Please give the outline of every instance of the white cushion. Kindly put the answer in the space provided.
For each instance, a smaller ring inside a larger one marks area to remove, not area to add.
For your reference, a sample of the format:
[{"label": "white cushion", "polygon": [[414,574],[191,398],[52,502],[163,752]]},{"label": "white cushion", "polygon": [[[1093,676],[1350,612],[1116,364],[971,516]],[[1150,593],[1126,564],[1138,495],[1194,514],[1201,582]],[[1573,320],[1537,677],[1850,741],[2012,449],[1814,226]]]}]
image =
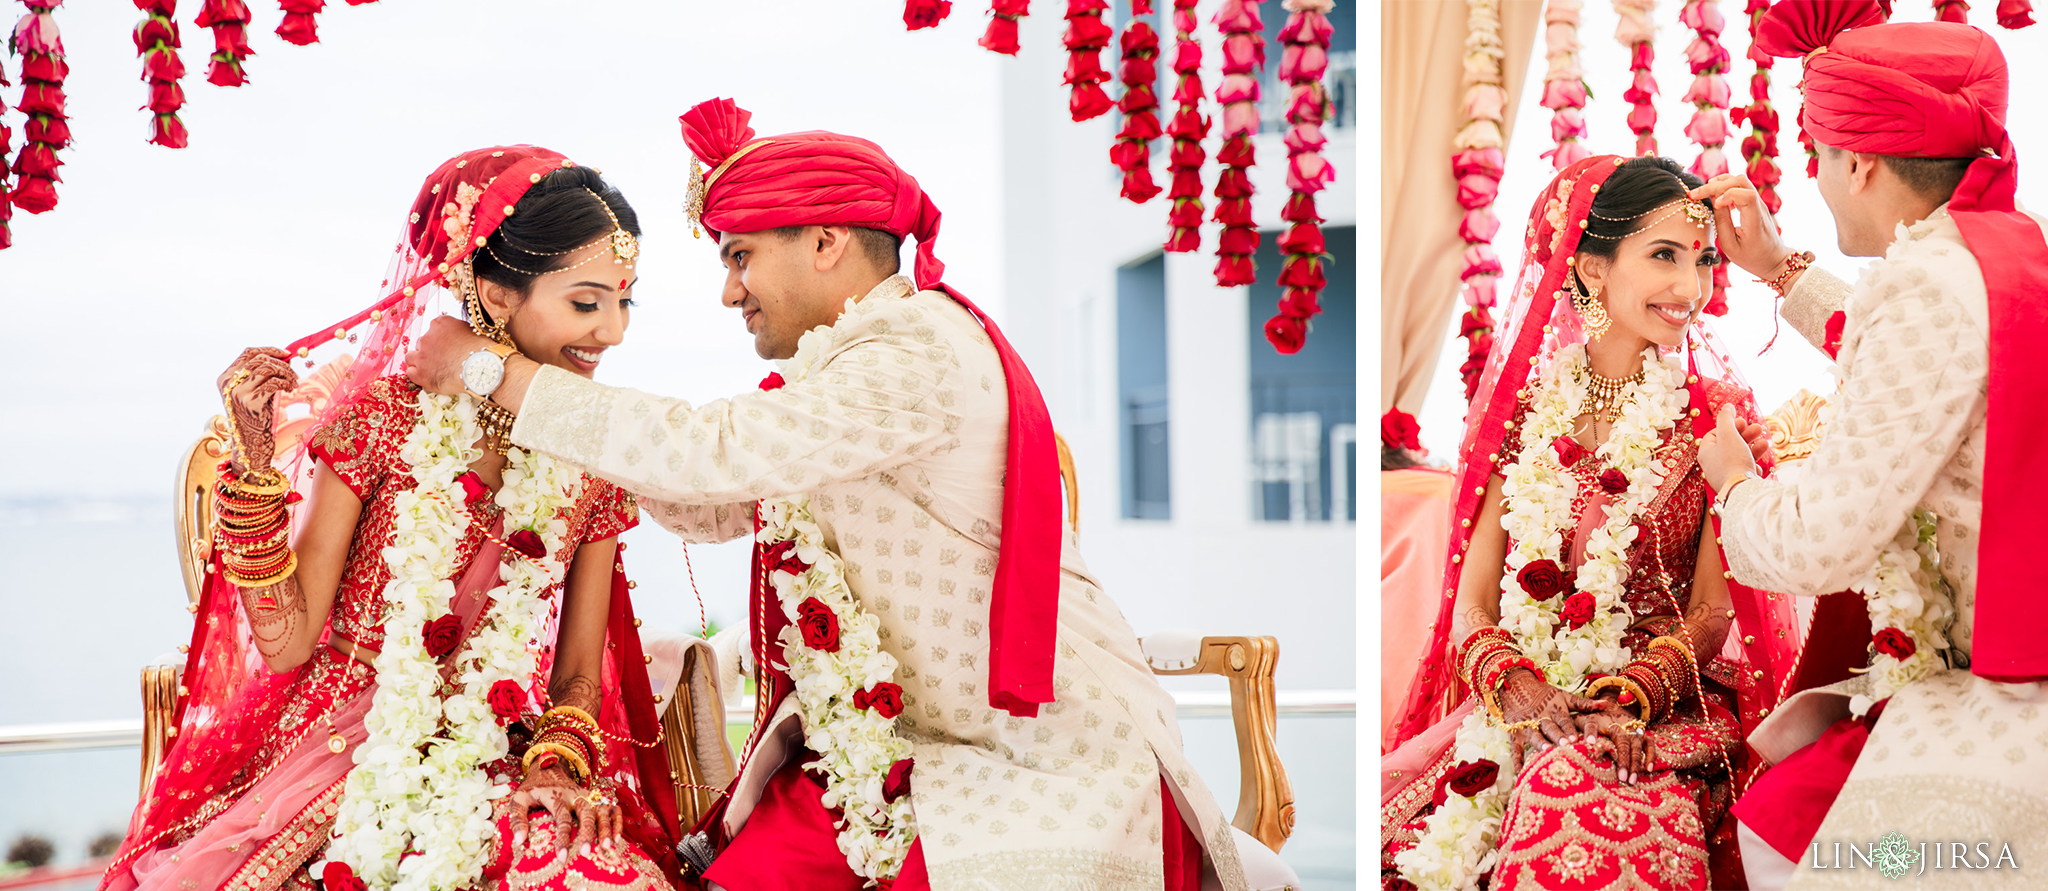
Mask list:
[{"label": "white cushion", "polygon": [[[1278,854],[1244,831],[1232,825],[1231,831],[1248,886],[1255,891],[1300,891],[1303,886],[1296,873]],[[1221,887],[1213,876],[1205,873],[1203,880],[1203,891],[1220,891]]]}]

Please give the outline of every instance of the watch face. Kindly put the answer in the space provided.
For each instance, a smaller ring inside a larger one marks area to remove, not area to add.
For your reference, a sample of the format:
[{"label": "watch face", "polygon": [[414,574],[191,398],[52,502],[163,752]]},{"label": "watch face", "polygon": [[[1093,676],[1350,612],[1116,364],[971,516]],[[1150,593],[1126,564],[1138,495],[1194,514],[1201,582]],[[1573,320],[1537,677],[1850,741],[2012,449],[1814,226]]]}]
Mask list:
[{"label": "watch face", "polygon": [[487,351],[478,351],[469,355],[465,360],[462,367],[462,377],[465,387],[478,394],[487,395],[494,391],[502,378],[504,366],[503,360]]}]

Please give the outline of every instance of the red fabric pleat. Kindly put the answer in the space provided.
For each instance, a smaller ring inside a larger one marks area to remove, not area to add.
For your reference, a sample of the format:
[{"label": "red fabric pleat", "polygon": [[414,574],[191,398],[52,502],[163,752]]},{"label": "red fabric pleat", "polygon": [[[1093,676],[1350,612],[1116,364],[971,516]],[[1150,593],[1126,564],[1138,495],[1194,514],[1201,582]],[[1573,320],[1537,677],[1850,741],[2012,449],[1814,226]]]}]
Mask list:
[{"label": "red fabric pleat", "polygon": [[[639,849],[662,868],[672,886],[682,883],[681,862],[674,848],[681,835],[680,817],[664,745],[632,746],[639,795],[652,815],[628,813],[623,832]],[[661,723],[652,701],[652,691],[622,560],[623,544],[615,555],[615,569],[612,575],[607,638],[616,648],[616,669],[619,675],[618,700],[623,703],[630,735],[634,740],[649,741],[662,737]],[[634,799],[622,795],[622,804],[632,804]]]},{"label": "red fabric pleat", "polygon": [[1198,837],[1182,818],[1166,779],[1161,777],[1161,794],[1163,823],[1162,852],[1166,891],[1200,891],[1202,851]]},{"label": "red fabric pleat", "polygon": [[1885,705],[1879,702],[1862,718],[1846,718],[1828,727],[1817,741],[1797,751],[1761,775],[1736,801],[1729,812],[1786,858],[1797,861],[1806,850],[1843,787]]}]

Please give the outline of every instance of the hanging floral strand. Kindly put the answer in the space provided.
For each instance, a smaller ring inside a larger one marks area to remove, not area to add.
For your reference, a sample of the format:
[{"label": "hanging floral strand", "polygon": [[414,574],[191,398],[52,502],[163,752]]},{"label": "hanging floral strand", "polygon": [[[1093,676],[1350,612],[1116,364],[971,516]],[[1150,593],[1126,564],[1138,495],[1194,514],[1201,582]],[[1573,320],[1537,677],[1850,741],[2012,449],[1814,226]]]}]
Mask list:
[{"label": "hanging floral strand", "polygon": [[950,15],[952,4],[951,0],[906,0],[903,18],[908,31],[934,27]]},{"label": "hanging floral strand", "polygon": [[1654,133],[1657,115],[1653,102],[1659,90],[1650,68],[1655,57],[1653,42],[1656,27],[1651,19],[1657,0],[1613,0],[1613,5],[1620,18],[1615,35],[1618,42],[1631,48],[1630,66],[1633,76],[1630,88],[1622,96],[1632,107],[1627,119],[1628,128],[1637,136],[1635,151],[1637,155],[1656,154],[1657,145]]},{"label": "hanging floral strand", "polygon": [[1321,153],[1327,141],[1322,129],[1331,103],[1322,81],[1328,66],[1328,49],[1334,28],[1326,17],[1335,0],[1284,0],[1283,7],[1291,13],[1278,36],[1283,48],[1278,77],[1292,86],[1286,117],[1290,125],[1282,141],[1289,150],[1288,184],[1291,194],[1282,216],[1293,224],[1277,243],[1284,257],[1278,284],[1284,289],[1277,314],[1265,324],[1265,334],[1277,351],[1287,355],[1298,351],[1306,338],[1309,320],[1323,311],[1318,300],[1326,282],[1323,266],[1325,243],[1314,198],[1334,177],[1334,171]]},{"label": "hanging floral strand", "polygon": [[56,152],[70,144],[63,86],[69,72],[60,35],[51,12],[63,0],[23,0],[29,11],[17,22],[9,45],[23,59],[22,74],[24,91],[17,108],[27,117],[23,148],[11,167],[16,180],[10,195],[12,205],[30,213],[40,214],[54,208],[59,201],[54,185],[61,180],[58,171],[62,163]]},{"label": "hanging floral strand", "polygon": [[1117,105],[1126,119],[1111,150],[1111,160],[1124,174],[1121,196],[1135,203],[1145,203],[1160,192],[1151,175],[1149,142],[1163,135],[1157,114],[1159,103],[1153,86],[1157,79],[1158,35],[1150,24],[1138,17],[1153,14],[1152,0],[1131,0],[1132,19],[1120,37],[1121,61],[1119,76],[1125,89]]},{"label": "hanging floral strand", "polygon": [[247,42],[246,27],[251,19],[250,11],[242,0],[205,0],[194,25],[212,29],[215,40],[215,52],[211,55],[208,76],[209,83],[225,87],[237,87],[247,83],[242,61],[253,54]]},{"label": "hanging floral strand", "polygon": [[[1592,154],[1581,141],[1589,134],[1583,114],[1588,98],[1583,69],[1577,56],[1581,47],[1577,36],[1583,0],[1549,0],[1545,7],[1546,71],[1541,106],[1553,111],[1551,134],[1556,147],[1542,156],[1550,158],[1555,169],[1560,170]],[[1491,241],[1492,234],[1489,230],[1481,240]],[[1468,213],[1467,223],[1472,222]]]},{"label": "hanging floral strand", "polygon": [[1740,127],[1746,120],[1752,131],[1742,144],[1742,153],[1746,163],[1746,173],[1766,208],[1774,214],[1781,209],[1781,201],[1775,189],[1781,180],[1780,171],[1775,162],[1779,121],[1777,113],[1770,103],[1771,71],[1774,58],[1756,48],[1755,34],[1764,14],[1770,9],[1771,0],[1748,0],[1745,12],[1749,17],[1751,41],[1746,57],[1756,66],[1750,82],[1750,106],[1733,108],[1731,115],[1735,124]]},{"label": "hanging floral strand", "polygon": [[1503,83],[1504,46],[1502,42],[1498,0],[1470,0],[1463,67],[1466,86],[1461,113],[1468,121],[1454,139],[1453,173],[1457,181],[1457,200],[1465,212],[1460,225],[1460,236],[1467,244],[1462,256],[1463,299],[1469,309],[1461,319],[1460,335],[1468,340],[1468,357],[1460,367],[1468,401],[1473,397],[1493,338],[1490,310],[1496,299],[1495,283],[1503,270],[1490,241],[1500,226],[1491,209],[1497,195],[1504,164],[1502,123],[1506,99]]},{"label": "hanging floral strand", "polygon": [[1178,77],[1174,96],[1176,111],[1166,131],[1172,139],[1167,168],[1170,175],[1168,222],[1172,229],[1163,249],[1168,252],[1193,252],[1200,248],[1200,228],[1205,212],[1200,171],[1206,159],[1206,150],[1201,142],[1208,134],[1210,121],[1198,110],[1205,91],[1200,76],[1202,49],[1192,34],[1196,30],[1195,7],[1198,0],[1173,0],[1176,53],[1172,66]]},{"label": "hanging floral strand", "polygon": [[1688,0],[1680,14],[1681,22],[1694,30],[1696,36],[1687,49],[1688,65],[1695,77],[1683,99],[1696,109],[1685,130],[1686,136],[1700,146],[1701,152],[1688,170],[1704,180],[1727,173],[1728,166],[1722,147],[1728,135],[1727,109],[1731,98],[1730,88],[1723,74],[1729,66],[1730,55],[1719,39],[1726,23],[1716,0]]},{"label": "hanging floral strand", "polygon": [[1998,24],[2006,29],[2018,29],[2036,24],[2031,16],[2032,4],[2027,0],[2001,0],[1997,7],[1996,15]]},{"label": "hanging floral strand", "polygon": [[1101,64],[1101,54],[1113,35],[1113,30],[1102,18],[1102,12],[1107,9],[1107,0],[1069,0],[1063,44],[1071,56],[1062,81],[1071,88],[1070,115],[1077,122],[1094,119],[1115,105],[1100,85],[1111,77]]},{"label": "hanging floral strand", "polygon": [[[5,118],[0,116],[0,251],[11,247],[11,229],[12,205],[9,199],[9,181],[11,169],[7,157],[12,151],[12,130],[5,122]],[[4,65],[0,65],[0,87],[11,87],[11,83],[7,78]],[[5,99],[0,99],[0,115],[6,111]]]},{"label": "hanging floral strand", "polygon": [[318,42],[316,14],[325,6],[324,0],[279,0],[284,15],[275,33],[288,43],[298,46],[304,46]]},{"label": "hanging floral strand", "polygon": [[1222,167],[1214,193],[1218,201],[1214,219],[1223,225],[1217,250],[1218,262],[1213,273],[1219,286],[1250,285],[1255,279],[1254,253],[1261,239],[1253,221],[1251,197],[1254,191],[1248,172],[1255,162],[1254,136],[1260,124],[1258,74],[1265,61],[1264,35],[1257,0],[1224,0],[1214,21],[1223,36],[1222,82],[1217,90],[1217,100],[1222,107],[1222,135],[1225,140],[1216,157]]},{"label": "hanging floral strand", "polygon": [[991,21],[978,45],[993,52],[1009,55],[1016,55],[1020,48],[1018,41],[1018,20],[1028,14],[1029,0],[993,0],[991,7]]},{"label": "hanging floral strand", "polygon": [[135,0],[135,5],[147,15],[136,27],[133,36],[138,55],[143,61],[143,78],[149,85],[149,99],[146,107],[152,114],[152,134],[149,142],[170,148],[185,148],[188,142],[188,134],[177,113],[185,102],[185,95],[178,81],[187,73],[177,50],[182,46],[175,16],[176,0]]}]

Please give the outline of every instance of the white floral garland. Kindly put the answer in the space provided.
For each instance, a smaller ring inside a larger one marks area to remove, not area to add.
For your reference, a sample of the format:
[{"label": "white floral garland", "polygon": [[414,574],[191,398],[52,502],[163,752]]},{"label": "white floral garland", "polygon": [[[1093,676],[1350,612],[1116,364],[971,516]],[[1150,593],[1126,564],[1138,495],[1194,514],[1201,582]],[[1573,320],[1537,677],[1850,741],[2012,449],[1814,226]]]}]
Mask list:
[{"label": "white floral garland", "polygon": [[[761,529],[756,538],[763,549],[792,541],[795,557],[809,566],[801,574],[772,568],[767,575],[790,622],[779,635],[808,747],[820,757],[809,765],[826,773],[822,804],[841,813],[837,843],[852,870],[873,883],[895,878],[917,833],[910,796],[888,800],[884,790],[890,770],[898,762],[912,757],[912,746],[894,732],[894,718],[855,703],[855,694],[894,680],[899,662],[879,646],[880,619],[864,612],[847,583],[841,558],[827,547],[806,495],[764,499],[760,504]],[[801,604],[814,597],[830,609],[838,627],[838,648],[831,652],[808,647],[798,626]],[[786,382],[802,381],[838,325],[816,327],[802,336],[794,356],[779,363]],[[850,306],[838,324],[847,324],[857,312]]]},{"label": "white floral garland", "polygon": [[491,687],[508,678],[525,689],[535,669],[537,655],[532,641],[543,618],[547,592],[565,578],[566,568],[558,558],[568,533],[561,515],[580,493],[582,476],[545,456],[512,450],[495,500],[505,511],[505,529],[536,531],[547,551],[539,560],[512,560],[500,566],[502,584],[488,593],[492,606],[455,662],[457,690],[441,698],[441,665],[426,652],[422,626],[447,614],[455,591],[456,551],[470,524],[459,479],[480,454],[473,445],[481,435],[473,399],[420,394],[420,417],[400,448],[400,456],[411,468],[416,487],[395,496],[396,534],[382,554],[393,575],[383,594],[388,606],[384,645],[375,662],[378,686],[364,724],[368,737],[356,750],[326,858],[344,862],[371,888],[401,891],[453,891],[473,885],[481,875],[493,838],[492,803],[510,792],[509,786],[486,775],[480,766],[506,756],[510,742],[487,701]]},{"label": "white floral garland", "polygon": [[[1548,559],[1562,567],[1566,530],[1572,525],[1571,506],[1578,484],[1554,456],[1553,441],[1570,435],[1587,406],[1589,364],[1583,345],[1564,347],[1536,384],[1532,405],[1521,431],[1521,450],[1503,471],[1506,512],[1501,522],[1512,540],[1501,585],[1501,624],[1554,687],[1577,693],[1591,672],[1614,673],[1627,665],[1632,653],[1621,643],[1632,618],[1623,596],[1628,575],[1628,549],[1638,534],[1634,524],[1664,482],[1664,466],[1654,458],[1663,436],[1685,413],[1689,399],[1682,370],[1661,357],[1654,346],[1643,351],[1643,380],[1628,387],[1610,437],[1594,453],[1605,466],[1622,471],[1629,486],[1604,508],[1606,520],[1588,536],[1585,558],[1576,575],[1576,590],[1594,597],[1593,619],[1576,629],[1560,627],[1565,593],[1540,602],[1523,589],[1516,575],[1531,562]],[[1497,859],[1497,837],[1517,770],[1509,734],[1483,710],[1474,710],[1455,733],[1454,762],[1489,760],[1500,766],[1494,785],[1469,797],[1450,793],[1427,819],[1416,845],[1393,858],[1401,876],[1421,889],[1474,889]]]},{"label": "white floral garland", "polygon": [[1887,546],[1864,579],[1851,587],[1865,597],[1873,636],[1889,628],[1903,631],[1914,641],[1914,653],[1902,660],[1878,649],[1865,671],[1871,676],[1870,695],[1852,697],[1851,709],[1858,716],[1904,687],[1946,666],[1941,653],[1951,645],[1942,631],[1955,615],[1946,582],[1938,572],[1939,557],[1935,542],[1935,518],[1929,511],[1917,509]]}]

